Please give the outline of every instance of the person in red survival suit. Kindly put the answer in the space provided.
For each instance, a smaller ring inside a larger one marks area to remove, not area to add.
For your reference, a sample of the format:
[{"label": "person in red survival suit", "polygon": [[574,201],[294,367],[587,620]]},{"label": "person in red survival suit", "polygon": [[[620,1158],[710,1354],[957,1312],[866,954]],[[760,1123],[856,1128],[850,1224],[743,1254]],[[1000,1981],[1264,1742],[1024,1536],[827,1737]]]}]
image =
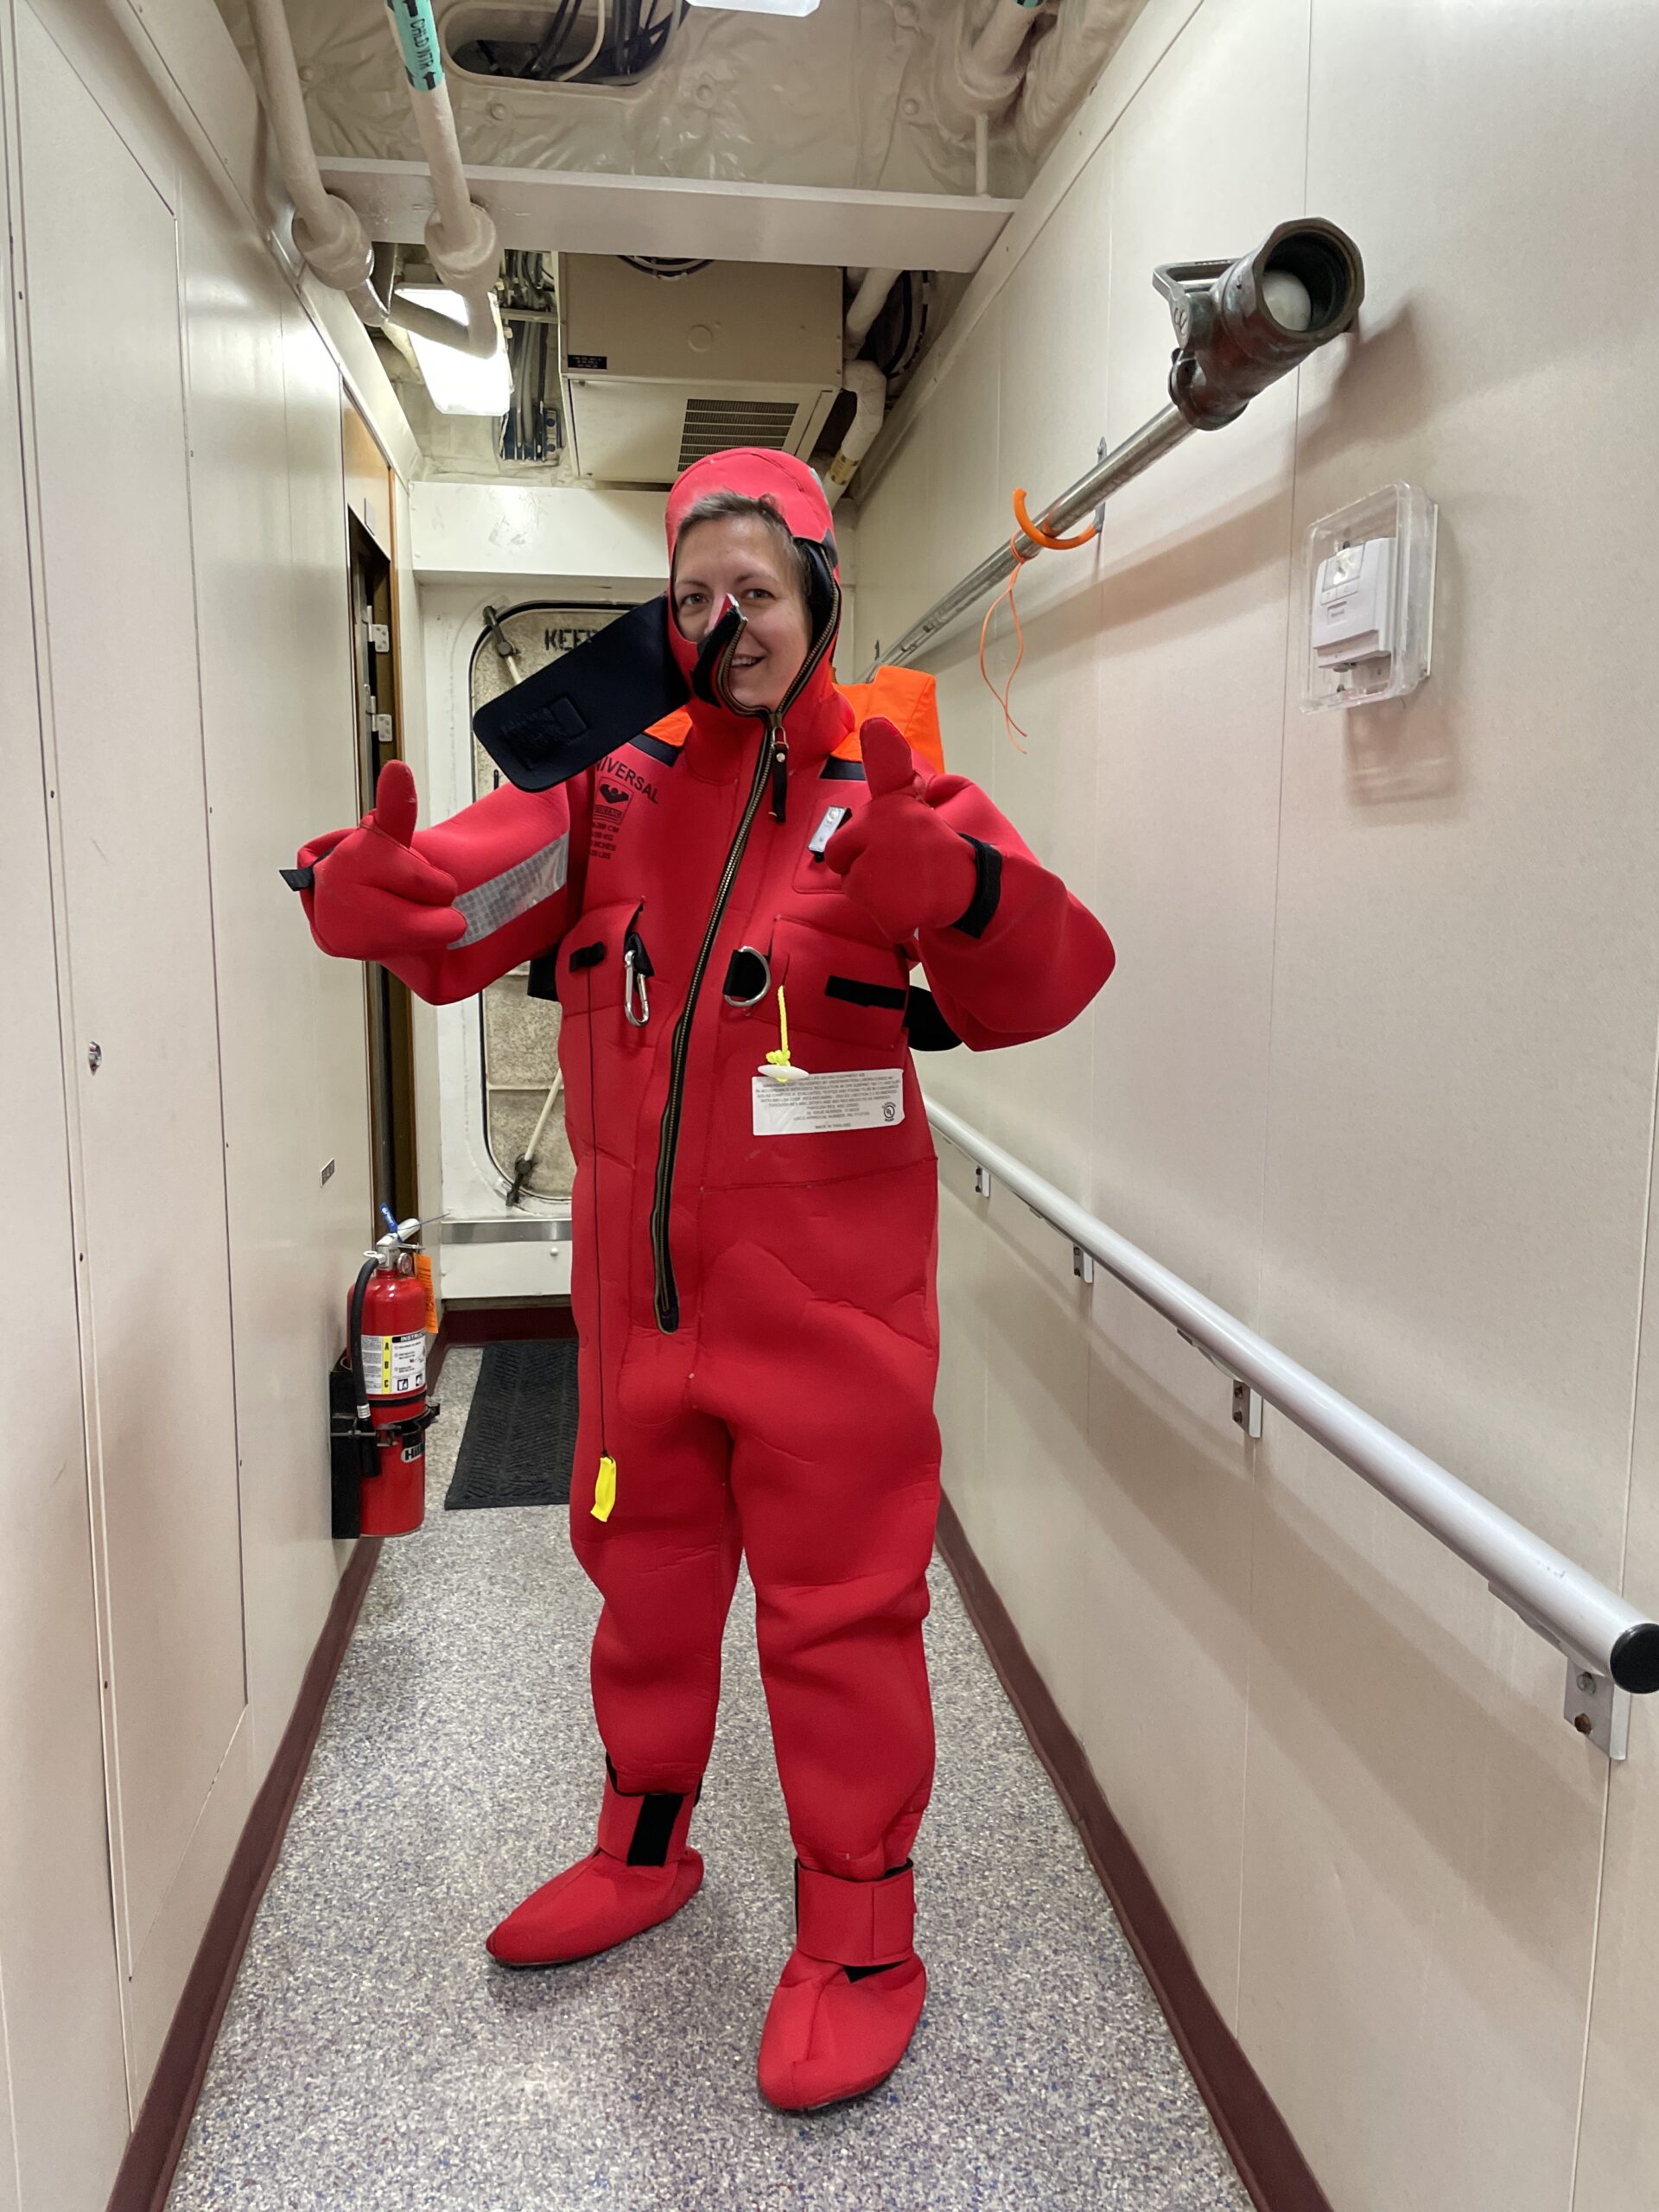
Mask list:
[{"label": "person in red survival suit", "polygon": [[[689,675],[717,621],[732,632],[678,747],[647,734],[551,791],[502,790],[418,834],[412,779],[393,763],[363,824],[307,848],[308,918],[325,951],[381,961],[429,1001],[450,1001],[555,949],[567,1118],[577,1171],[573,1204],[581,1412],[570,1509],[575,1549],[604,1599],[592,1652],[592,1694],[607,1764],[595,1850],[531,1895],[487,1939],[507,1966],[556,1964],[600,1952],[669,1917],[697,1891],[703,1866],[687,1834],[715,1729],[722,1632],[741,1555],[754,1583],[759,1653],[797,1860],[797,1937],[764,2024],[758,2081],[773,2106],[810,2110],[869,2091],[898,2064],[921,2012],[926,1977],[914,1948],[912,1848],[931,1789],[934,1737],[921,1634],[938,1494],[935,1160],[906,1026],[943,1022],[976,1050],[1037,1039],[1069,1023],[1107,980],[1115,957],[1106,933],[970,782],[922,771],[891,721],[867,719],[851,755],[853,711],[830,672],[840,606],[830,513],[815,474],[786,454],[739,450],[692,466],[668,499],[672,652]],[[828,1099],[794,1072],[848,1078]],[[918,961],[933,1002],[910,987]]]}]

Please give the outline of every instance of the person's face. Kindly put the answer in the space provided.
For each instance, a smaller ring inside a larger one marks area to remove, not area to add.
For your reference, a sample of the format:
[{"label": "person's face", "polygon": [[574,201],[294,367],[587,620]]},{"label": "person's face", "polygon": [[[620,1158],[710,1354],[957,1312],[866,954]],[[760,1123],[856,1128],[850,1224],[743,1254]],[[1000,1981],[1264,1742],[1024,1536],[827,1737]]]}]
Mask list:
[{"label": "person's face", "polygon": [[677,625],[687,639],[699,644],[728,596],[734,600],[747,621],[727,683],[733,699],[746,709],[775,708],[782,702],[805,660],[810,641],[808,615],[791,561],[777,532],[754,517],[732,516],[696,523],[681,535],[676,551],[672,597]]}]

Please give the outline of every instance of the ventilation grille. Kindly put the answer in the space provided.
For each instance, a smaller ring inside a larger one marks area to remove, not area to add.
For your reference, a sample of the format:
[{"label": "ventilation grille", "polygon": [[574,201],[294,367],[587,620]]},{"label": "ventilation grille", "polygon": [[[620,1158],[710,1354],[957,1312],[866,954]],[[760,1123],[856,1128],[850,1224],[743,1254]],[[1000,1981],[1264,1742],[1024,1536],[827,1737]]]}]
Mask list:
[{"label": "ventilation grille", "polygon": [[732,447],[787,448],[798,413],[794,403],[692,398],[686,403],[678,463],[681,472],[700,459]]}]

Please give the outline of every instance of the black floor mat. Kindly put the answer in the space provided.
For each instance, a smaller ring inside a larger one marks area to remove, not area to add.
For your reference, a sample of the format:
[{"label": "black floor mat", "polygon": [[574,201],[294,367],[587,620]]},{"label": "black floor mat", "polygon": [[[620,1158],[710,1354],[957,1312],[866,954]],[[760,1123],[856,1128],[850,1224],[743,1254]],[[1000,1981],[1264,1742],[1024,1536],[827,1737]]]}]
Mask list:
[{"label": "black floor mat", "polygon": [[556,1504],[569,1502],[577,1425],[577,1344],[574,1338],[489,1344],[485,1349],[454,1474],[444,1502],[447,1510]]}]

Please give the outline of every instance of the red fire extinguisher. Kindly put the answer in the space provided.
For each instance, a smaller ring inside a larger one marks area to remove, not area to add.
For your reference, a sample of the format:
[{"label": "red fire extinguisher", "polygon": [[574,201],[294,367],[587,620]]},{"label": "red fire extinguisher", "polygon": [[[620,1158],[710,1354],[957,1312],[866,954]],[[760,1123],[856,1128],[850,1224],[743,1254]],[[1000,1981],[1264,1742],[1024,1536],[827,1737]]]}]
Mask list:
[{"label": "red fire extinguisher", "polygon": [[416,1272],[413,1243],[422,1224],[410,1219],[381,1237],[359,1271],[348,1304],[348,1332],[359,1468],[360,1531],[365,1535],[400,1535],[417,1529],[423,1521],[425,1494],[425,1432],[441,1409],[426,1401],[427,1287]]}]

